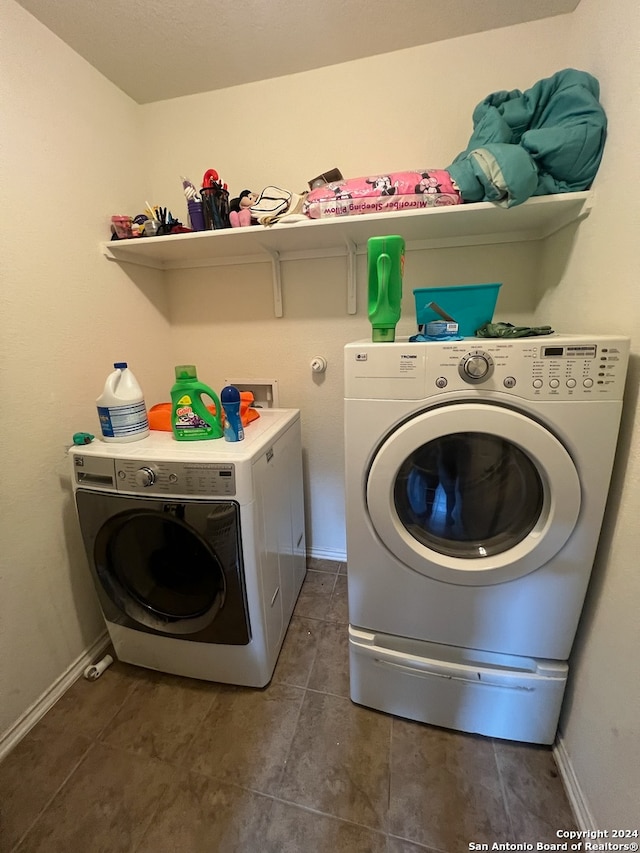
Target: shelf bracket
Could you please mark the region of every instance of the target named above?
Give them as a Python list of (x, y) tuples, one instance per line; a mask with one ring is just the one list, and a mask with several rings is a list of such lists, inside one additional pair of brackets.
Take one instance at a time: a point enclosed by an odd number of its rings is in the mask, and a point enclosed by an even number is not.
[(283, 317), (282, 290), (281, 269), (280, 252), (264, 247), (267, 253), (271, 256), (272, 270), (273, 295), (274, 307), (274, 313), (277, 318)]
[(347, 252), (347, 313), (353, 315), (357, 313), (357, 287), (356, 258), (357, 246), (355, 242), (345, 237)]

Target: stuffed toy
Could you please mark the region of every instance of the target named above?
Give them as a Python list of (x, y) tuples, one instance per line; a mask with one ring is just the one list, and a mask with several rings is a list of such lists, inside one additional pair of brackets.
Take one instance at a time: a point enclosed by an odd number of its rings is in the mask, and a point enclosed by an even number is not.
[(229, 218), (232, 227), (238, 227), (251, 225), (251, 207), (258, 197), (249, 190), (245, 189), (240, 193), (239, 197), (232, 199), (230, 203), (230, 211)]

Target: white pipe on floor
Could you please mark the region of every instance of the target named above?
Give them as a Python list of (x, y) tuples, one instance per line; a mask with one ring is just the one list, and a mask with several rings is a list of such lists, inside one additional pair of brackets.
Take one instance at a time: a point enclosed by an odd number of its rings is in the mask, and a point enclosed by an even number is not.
[(95, 664), (88, 666), (83, 673), (85, 678), (92, 681), (97, 679), (113, 662), (113, 658), (111, 655), (107, 654), (104, 658)]

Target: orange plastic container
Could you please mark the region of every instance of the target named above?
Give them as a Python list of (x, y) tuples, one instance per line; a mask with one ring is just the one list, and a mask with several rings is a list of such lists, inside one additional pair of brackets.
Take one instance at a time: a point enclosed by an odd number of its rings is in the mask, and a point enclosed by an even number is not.
[[(172, 432), (171, 417), (172, 405), (170, 402), (155, 404), (148, 412), (149, 426), (150, 430)], [(260, 417), (259, 410), (252, 407), (254, 400), (254, 396), (252, 392), (240, 392), (241, 400), (240, 416), (244, 427)], [(212, 405), (206, 407), (214, 416), (216, 413), (216, 407)]]

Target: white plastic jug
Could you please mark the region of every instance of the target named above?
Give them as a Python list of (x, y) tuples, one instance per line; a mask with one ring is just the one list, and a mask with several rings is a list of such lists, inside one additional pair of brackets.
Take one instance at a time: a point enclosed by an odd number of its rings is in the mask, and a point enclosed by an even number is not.
[(134, 375), (125, 362), (114, 363), (114, 370), (107, 378), (103, 392), (97, 399), (98, 416), (104, 442), (130, 442), (142, 439), (149, 435), (149, 428), (147, 411), (142, 390)]

